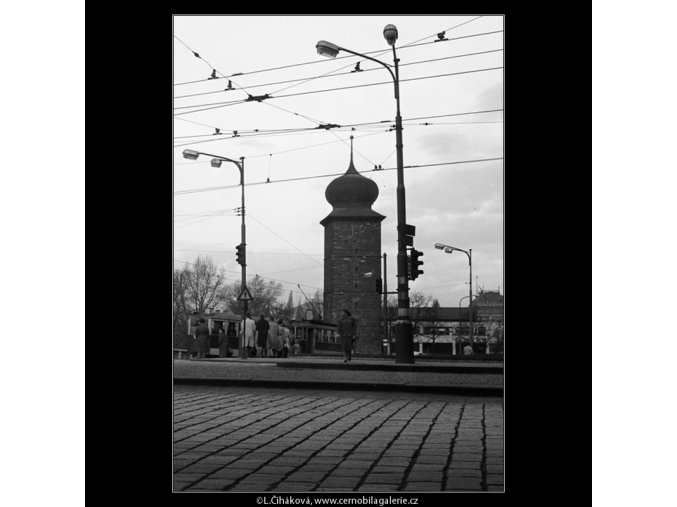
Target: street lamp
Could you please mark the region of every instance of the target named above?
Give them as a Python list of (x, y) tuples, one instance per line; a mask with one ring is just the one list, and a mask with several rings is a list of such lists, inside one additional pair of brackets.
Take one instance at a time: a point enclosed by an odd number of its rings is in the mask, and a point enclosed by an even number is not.
[[(238, 247), (238, 252), (242, 251), (241, 264), (242, 268), (241, 291), (240, 297), (243, 297), (242, 314), (242, 329), (244, 330), (245, 317), (248, 309), (248, 303), (246, 285), (246, 237), (245, 214), (244, 168), (244, 157), (240, 157), (240, 162), (226, 157), (206, 153), (193, 150), (185, 149), (183, 152), (183, 157), (192, 160), (196, 160), (202, 155), (212, 157), (211, 164), (212, 167), (220, 167), (223, 161), (231, 162), (237, 166), (240, 172), (241, 198), (241, 215), (242, 219), (241, 226), (241, 251)], [(244, 345), (244, 333), (241, 334), (239, 346), (239, 356), (242, 358), (248, 358)]]
[(323, 40), (319, 41), (316, 45), (317, 53), (323, 56), (334, 58), (342, 51), (376, 62), (386, 68), (392, 77), (394, 84), (394, 93), (396, 101), (396, 122), (397, 180), (397, 219), (398, 243), (397, 266), (398, 294), (398, 310), (395, 331), (397, 347), (396, 363), (414, 363), (413, 346), (413, 332), (410, 319), (409, 310), (410, 305), (409, 296), (406, 241), (407, 237), (406, 232), (408, 228), (406, 222), (405, 190), (403, 172), (403, 164), (402, 121), (400, 111), (399, 88), (399, 71), (398, 64), (399, 60), (396, 55), (395, 44), (398, 37), (397, 27), (389, 23), (383, 30), (383, 34), (387, 42), (392, 48), (395, 72), (392, 71), (389, 65), (379, 60)]
[[(472, 248), (467, 251), (451, 246), (439, 243), (435, 243), (435, 248), (442, 250), (446, 253), (452, 254), (454, 250), (455, 251), (460, 251), (464, 253), (468, 256), (470, 273), (469, 280), (469, 295), (462, 298), (469, 297), (469, 332), (469, 336), (471, 347), (473, 344), (473, 336), (472, 313)], [(460, 307), (460, 300), (459, 302), (459, 309)]]

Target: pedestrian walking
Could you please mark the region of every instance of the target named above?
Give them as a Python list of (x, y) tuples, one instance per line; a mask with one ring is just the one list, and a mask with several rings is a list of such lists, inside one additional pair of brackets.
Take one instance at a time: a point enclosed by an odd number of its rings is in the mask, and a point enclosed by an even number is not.
[(280, 337), (279, 336), (279, 325), (276, 321), (273, 316), (269, 316), (269, 328), (268, 332), (267, 345), (269, 357), (276, 357), (279, 346)]
[(344, 362), (351, 362), (353, 346), (356, 339), (356, 322), (347, 308), (341, 311), (342, 315), (338, 322), (337, 329), (340, 339), (343, 345), (344, 355), (345, 357)]
[(249, 355), (249, 349), (255, 346), (255, 323), (253, 319), (252, 320), (251, 315), (248, 311), (245, 315), (245, 319), (240, 328), (240, 336), (242, 337), (243, 355), (243, 359), (248, 359)]
[(200, 318), (198, 321), (198, 325), (195, 332), (195, 336), (197, 348), (197, 355), (198, 359), (205, 357), (208, 351), (208, 346), (209, 336), (210, 332), (208, 327), (204, 318)]
[(269, 324), (267, 320), (266, 321), (265, 316), (262, 312), (256, 322), (257, 340), (257, 352), (260, 357), (267, 357), (267, 347)]

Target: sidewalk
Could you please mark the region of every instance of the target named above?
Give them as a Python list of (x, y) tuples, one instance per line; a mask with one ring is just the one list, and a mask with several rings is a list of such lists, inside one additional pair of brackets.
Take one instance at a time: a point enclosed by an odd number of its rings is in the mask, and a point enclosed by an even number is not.
[(472, 361), (437, 361), (419, 360), (412, 364), (395, 363), (393, 358), (383, 359), (354, 357), (350, 363), (344, 363), (341, 357), (329, 357), (253, 358), (248, 359), (232, 358), (219, 358), (196, 360), (173, 360), (174, 384), (310, 388), (354, 390), (428, 392), (480, 396), (503, 396), (503, 363)]

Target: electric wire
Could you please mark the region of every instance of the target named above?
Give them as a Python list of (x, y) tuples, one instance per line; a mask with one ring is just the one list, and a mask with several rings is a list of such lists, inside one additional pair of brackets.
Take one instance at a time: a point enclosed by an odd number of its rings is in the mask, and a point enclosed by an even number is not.
[[(323, 292), (323, 290), (321, 287), (313, 286), (306, 284), (295, 282), (286, 281), (272, 278), (257, 274), (255, 274), (254, 277), (258, 276), (265, 279), (277, 282), (286, 284), (299, 285), (319, 290)], [(178, 262), (195, 266), (196, 264), (189, 261), (185, 261), (177, 259), (173, 259), (174, 262)], [(223, 270), (225, 272), (234, 273), (238, 273), (238, 271), (232, 270), (217, 266), (217, 269)], [(233, 278), (228, 278), (224, 276), (224, 279), (239, 282), (240, 280)], [(298, 292), (298, 291), (287, 289), (282, 288), (280, 289), (289, 292)]]
[[(205, 62), (213, 71), (211, 77), (206, 79), (209, 80), (220, 79), (216, 75), (217, 71), (220, 75), (221, 73), (222, 78), (226, 78), (225, 74), (218, 70), (206, 60), (179, 38), (178, 36), (174, 35), (174, 37), (193, 53), (197, 58)], [(234, 81), (230, 80), (229, 83), (235, 84), (236, 87), (241, 90), (248, 95), (249, 95), (246, 89), (240, 86)]]
[[(337, 72), (352, 65), (352, 64), (344, 66), (319, 76), (303, 80), (301, 83), (294, 84), (276, 91), (271, 94), (272, 95), (280, 92), (308, 82), (318, 78), (325, 77), (329, 75), (336, 75), (335, 72)], [(390, 51), (388, 50), (384, 50), (380, 52), (377, 52), (375, 56), (379, 56)], [(466, 24), (482, 17), (483, 16), (479, 16), (474, 19), (460, 24), (459, 26)], [(432, 36), (427, 36), (423, 38), (409, 44), (413, 44)], [(446, 30), (450, 30), (457, 27), (454, 27)], [(352, 55), (355, 56), (360, 56), (358, 55)], [(359, 65), (359, 61), (357, 65)], [(406, 47), (407, 45), (403, 46)]]
[[(403, 119), (403, 125), (411, 125), (404, 122), (426, 119), (431, 119), (443, 117), (463, 116), (464, 115), (490, 113), (504, 111), (501, 107), (500, 109), (487, 110), (459, 113), (445, 114), (441, 115), (427, 116)], [(239, 131), (249, 135), (244, 135), (244, 137), (251, 137), (255, 135), (267, 135), (270, 133), (278, 133), (281, 131), (288, 131), (289, 133), (298, 132), (322, 131), (314, 128), (298, 128), (296, 129), (290, 128), (288, 129), (260, 130), (252, 131)], [(393, 120), (380, 120), (376, 121), (348, 124), (340, 126), (341, 128), (370, 126), (377, 127), (384, 124), (394, 124)], [(206, 142), (219, 141), (232, 138), (228, 137), (211, 139), (208, 141), (202, 141), (177, 145), (175, 147), (193, 144), (199, 144)], [(201, 135), (185, 136), (183, 137), (212, 137), (214, 134), (206, 135)], [(288, 110), (274, 106), (285, 111), (298, 115), (298, 113), (294, 113)], [(309, 118), (310, 121), (316, 121)], [(330, 143), (321, 143), (325, 145)], [(320, 144), (313, 146), (319, 146)]]
[[(269, 83), (265, 83), (253, 85), (249, 85), (248, 89), (258, 88), (266, 86), (271, 86), (281, 84), (293, 83), (302, 81), (302, 84), (311, 80), (329, 77), (334, 77), (348, 75), (355, 71), (333, 74), (334, 70), (332, 72), (313, 77), (299, 78), (288, 80)], [(490, 50), (464, 54), (460, 55), (455, 55), (433, 59), (419, 61), (399, 64), (400, 68), (407, 66), (440, 61), (457, 58), (491, 53), (503, 51), (503, 49)], [(217, 90), (197, 93), (185, 95), (175, 96), (174, 99), (178, 99), (220, 93), (227, 90)], [(361, 69), (361, 72), (369, 72), (381, 70), (380, 66), (375, 68)], [(292, 87), (287, 87), (273, 92), (271, 95), (287, 89)], [(351, 64), (338, 70), (348, 67), (352, 67), (352, 62)]]
[[(197, 252), (220, 253), (231, 253), (231, 250), (219, 250), (197, 249), (178, 249), (174, 248), (174, 251), (189, 252)], [(256, 250), (258, 251), (252, 252), (258, 255), (303, 255), (298, 253), (292, 252), (270, 252), (260, 251)], [(323, 257), (324, 254), (318, 254), (302, 254), (305, 255), (310, 255), (318, 257)]]
[[(239, 72), (222, 76), (225, 78), (230, 78), (238, 76), (249, 75), (260, 73), (267, 72), (307, 65), (322, 63), (326, 63), (346, 58), (353, 58), (357, 55), (347, 55), (345, 56), (338, 56), (331, 60), (325, 58), (306, 62), (262, 69), (246, 72)], [(503, 29), (485, 32), (450, 38), (443, 40), (437, 40), (420, 43), (413, 43), (401, 46), (397, 49), (403, 49), (436, 43), (445, 42), (500, 33), (504, 31)], [(177, 86), (209, 81), (207, 79), (176, 83), (172, 86)], [(366, 55), (382, 54), (390, 50), (375, 50), (361, 53)], [(453, 27), (446, 30), (447, 31), (453, 29)]]
[[(279, 151), (277, 152), (263, 154), (248, 156), (245, 157), (248, 159), (266, 157), (271, 155), (275, 155), (292, 152), (315, 148), (320, 146), (324, 146), (329, 144), (333, 144), (342, 141), (338, 140), (334, 140), (332, 141), (324, 142), (292, 149)], [(172, 165), (183, 165), (206, 164), (211, 162), (207, 160), (198, 160), (200, 161), (181, 162), (177, 162)], [(383, 130), (385, 131), (374, 132), (355, 137), (355, 139), (360, 139), (365, 137), (369, 137), (375, 135), (387, 133), (387, 131)]]
[[(416, 123), (402, 123), (403, 126), (427, 126), (448, 125), (471, 124), (480, 124), (503, 123), (502, 121), (481, 121), (479, 122), (454, 122)], [(262, 135), (271, 133), (292, 133), (312, 131), (317, 130), (316, 128), (299, 128), (297, 129), (284, 129), (267, 131), (255, 130), (250, 132), (253, 134), (258, 134)], [(195, 138), (212, 137), (219, 134), (193, 134), (195, 135), (181, 136), (176, 136), (172, 139), (182, 139)], [(382, 129), (382, 126), (376, 124), (370, 127), (368, 126), (360, 130), (364, 131), (377, 128)], [(345, 131), (345, 128), (350, 127), (350, 125), (345, 125), (340, 128), (334, 129), (330, 129), (330, 131)], [(253, 135), (248, 135), (244, 137), (253, 137)], [(239, 135), (237, 136), (229, 136), (232, 137), (242, 137)], [(343, 139), (340, 141), (346, 143)], [(250, 133), (246, 131), (242, 133)]]
[[(488, 158), (460, 161), (456, 161), (430, 164), (411, 165), (403, 166), (403, 169), (419, 168), (470, 163), (475, 163), (491, 161), (502, 160), (504, 157), (494, 157)], [(267, 185), (267, 184), (306, 180), (330, 177), (342, 176), (345, 173), (333, 173), (331, 174), (325, 174), (284, 179), (267, 182), (260, 182), (246, 183), (245, 186)], [(238, 188), (242, 185), (234, 185), (182, 190), (174, 192), (174, 195), (183, 195), (208, 191), (220, 190), (227, 189)], [(383, 168), (376, 171), (362, 171), (365, 172), (376, 172), (394, 170), (398, 169), (394, 167), (392, 168)]]
[[(307, 95), (335, 91), (388, 84), (392, 84), (392, 80), (387, 82), (365, 83), (363, 84), (308, 91), (268, 97), (268, 100)], [(399, 80), (400, 83), (445, 77), (504, 69), (503, 65), (497, 67), (493, 67), (448, 73), (404, 79)], [(179, 110), (197, 107), (210, 106), (208, 107), (191, 111), (186, 111), (179, 113), (174, 113), (174, 116), (196, 113), (202, 111), (224, 107), (231, 105), (247, 102), (246, 99), (241, 101), (219, 102), (196, 105), (175, 107), (174, 110)]]
[(248, 214), (247, 217), (252, 219), (258, 223), (270, 232), (279, 238), (299, 252), (310, 259), (315, 263), (322, 266), (323, 264), (314, 259), (283, 237), (256, 218), (250, 214)]

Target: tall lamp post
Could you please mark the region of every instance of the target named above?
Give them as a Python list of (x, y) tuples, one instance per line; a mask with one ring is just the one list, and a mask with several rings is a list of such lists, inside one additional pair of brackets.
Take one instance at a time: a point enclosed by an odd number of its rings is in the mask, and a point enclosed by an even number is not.
[(396, 344), (396, 363), (414, 363), (413, 346), (413, 332), (410, 319), (409, 310), (410, 305), (409, 296), (406, 241), (407, 235), (405, 196), (405, 190), (403, 174), (403, 162), (402, 121), (400, 111), (399, 88), (399, 71), (398, 64), (399, 60), (396, 55), (395, 44), (398, 37), (397, 27), (389, 23), (383, 30), (383, 34), (387, 42), (392, 48), (395, 72), (392, 71), (389, 65), (379, 60), (323, 40), (319, 41), (316, 45), (317, 53), (323, 56), (334, 58), (342, 51), (373, 61), (385, 67), (393, 79), (396, 104), (396, 140), (397, 162), (397, 219), (398, 243), (397, 266), (398, 294), (398, 312), (395, 326)]
[[(467, 251), (462, 249), (447, 245), (439, 243), (435, 243), (435, 248), (442, 250), (446, 253), (452, 254), (454, 250), (455, 251), (460, 251), (464, 253), (468, 256), (469, 262), (469, 268), (470, 272), (469, 277), (469, 295), (465, 297), (469, 297), (469, 337), (471, 346), (473, 346), (473, 336), (472, 313), (472, 248)], [(459, 308), (460, 306), (460, 300), (459, 302)]]
[[(238, 167), (240, 174), (241, 196), (241, 215), (242, 219), (241, 226), (241, 244), (237, 247), (238, 257), (238, 261), (241, 265), (241, 292), (240, 297), (243, 298), (241, 328), (244, 330), (245, 317), (248, 310), (248, 303), (246, 285), (246, 236), (245, 213), (244, 169), (244, 157), (241, 157), (239, 162), (235, 160), (225, 157), (187, 149), (183, 150), (183, 157), (187, 159), (196, 160), (202, 155), (213, 157), (211, 161), (212, 167), (220, 167), (223, 161), (231, 162)], [(247, 358), (246, 350), (244, 346), (244, 332), (242, 332), (239, 341), (239, 357), (243, 358)]]

